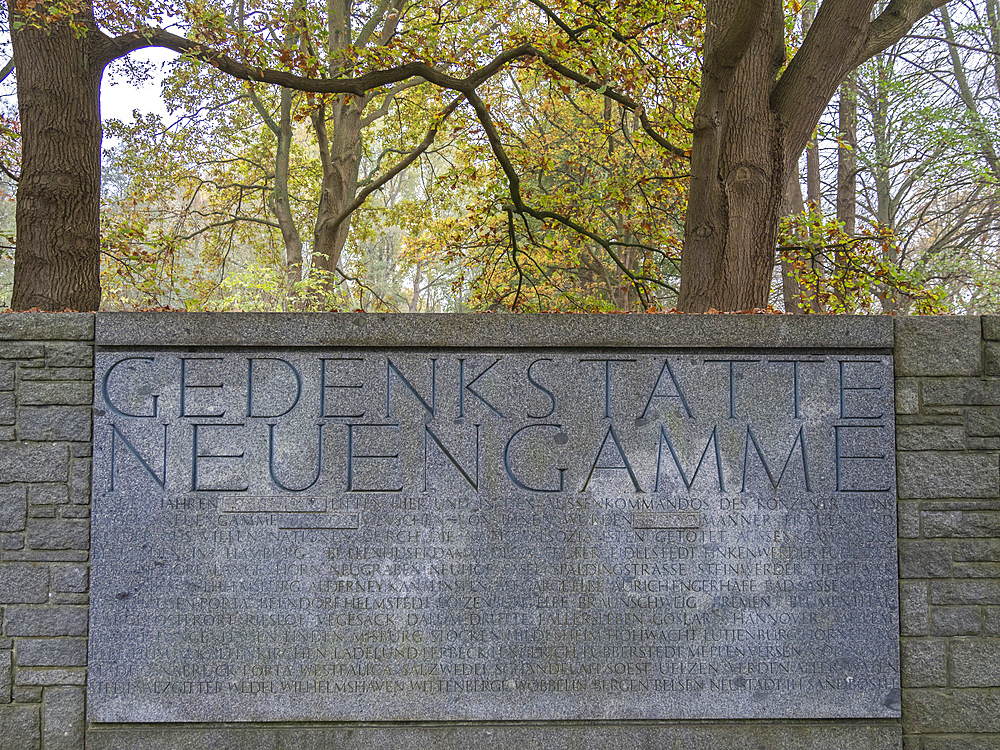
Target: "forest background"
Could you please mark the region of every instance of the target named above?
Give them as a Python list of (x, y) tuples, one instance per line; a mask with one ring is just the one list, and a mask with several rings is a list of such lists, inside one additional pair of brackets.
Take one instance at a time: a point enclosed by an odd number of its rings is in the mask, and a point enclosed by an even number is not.
[[(529, 57), (515, 61), (481, 83), (476, 92), (496, 129), (487, 133), (473, 101), (418, 77), (374, 89), (363, 96), (313, 94), (239, 80), (190, 56), (178, 55), (161, 72), (125, 57), (104, 73), (138, 83), (160, 81), (166, 113), (138, 113), (131, 119), (105, 121), (101, 206), (101, 276), (103, 309), (454, 311), (666, 311), (677, 303), (690, 174), (690, 145), (704, 59), (704, 7), (686, 0), (534, 1), (251, 2), (187, 2), (160, 9), (162, 27), (241, 57), (256, 56), (270, 67), (312, 72), (383, 67), (413, 59), (470, 70), (515, 44), (532, 44), (600, 85), (584, 86)], [(830, 103), (784, 192), (770, 295), (771, 308), (791, 312), (982, 313), (1000, 311), (1000, 0), (954, 0), (919, 22), (901, 41), (857, 68)], [(0, 232), (6, 239), (0, 264), (0, 297), (10, 300), (20, 142), (13, 73), (7, 65), (0, 135)], [(793, 57), (815, 17), (816, 2), (792, 0), (783, 6), (785, 59)], [(511, 199), (515, 179), (527, 213)]]

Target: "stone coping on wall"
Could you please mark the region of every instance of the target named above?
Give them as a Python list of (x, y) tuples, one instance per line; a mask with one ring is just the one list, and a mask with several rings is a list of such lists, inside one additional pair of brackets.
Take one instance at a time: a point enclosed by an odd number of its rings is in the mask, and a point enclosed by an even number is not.
[(648, 348), (675, 347), (705, 348), (892, 349), (894, 338), (894, 318), (886, 316), (697, 315), (559, 314), (449, 314), (289, 313), (97, 313), (94, 342), (99, 346), (218, 346), (262, 347), (266, 346), (495, 347), (531, 348), (536, 347)]

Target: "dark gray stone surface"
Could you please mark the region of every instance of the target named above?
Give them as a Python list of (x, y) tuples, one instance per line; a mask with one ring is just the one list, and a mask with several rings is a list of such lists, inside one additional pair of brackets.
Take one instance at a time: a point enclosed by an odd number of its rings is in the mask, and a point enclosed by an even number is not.
[(580, 725), (565, 723), (556, 726), (520, 725), (383, 726), (327, 727), (238, 727), (198, 728), (168, 727), (98, 728), (88, 733), (88, 750), (307, 750), (368, 750), (372, 748), (391, 748), (395, 750), (466, 750), (471, 747), (486, 748), (516, 747), (525, 750), (716, 750), (804, 750), (899, 750), (901, 743), (899, 726), (885, 723), (838, 725), (816, 723), (808, 724), (728, 723), (682, 726), (649, 722), (644, 724)]
[(0, 603), (6, 604), (17, 603), (38, 603), (45, 602), (48, 597), (48, 570), (44, 566), (22, 563), (0, 563)]
[(27, 482), (66, 481), (69, 467), (68, 454), (66, 445), (23, 442), (6, 442), (0, 452), (0, 482)]
[(22, 531), (25, 527), (26, 515), (26, 492), (24, 487), (16, 486), (0, 487), (0, 532)]
[(0, 705), (0, 750), (28, 750), (38, 746), (40, 734), (39, 712), (37, 706), (30, 706)]
[(0, 315), (0, 341), (78, 341), (92, 340), (94, 332), (94, 315), (89, 313), (17, 313)]
[(74, 607), (64, 606), (48, 607), (12, 606), (5, 609), (5, 634), (9, 636), (26, 636), (33, 637), (56, 636), (86, 636), (88, 628), (88, 612), (86, 607)]
[(85, 700), (83, 688), (75, 687), (51, 687), (46, 689), (43, 712), (43, 750), (80, 750), (85, 744), (85, 722), (84, 718)]
[(996, 498), (1000, 493), (1000, 458), (997, 454), (924, 451), (901, 452), (898, 457), (898, 490), (900, 498), (913, 498), (917, 499), (943, 497), (958, 498)]
[(499, 347), (623, 347), (632, 348), (679, 347), (719, 348), (723, 347), (854, 348), (890, 349), (893, 345), (893, 318), (886, 316), (701, 315), (482, 314), (478, 315), (431, 314), (411, 315), (388, 314), (196, 313), (101, 313), (96, 316), (95, 340), (98, 346), (234, 346), (238, 347), (271, 346), (367, 346), (375, 342), (382, 347), (476, 347), (486, 342)]
[(86, 640), (82, 638), (43, 638), (31, 639), (19, 639), (17, 650), (17, 664), (21, 666), (42, 667), (67, 667), (86, 666), (87, 646)]
[(88, 710), (92, 722), (132, 722), (894, 717), (899, 713), (892, 370), (889, 356), (869, 354), (597, 350), (337, 350), (100, 350), (96, 372), (91, 621)]
[(991, 340), (995, 341), (1000, 340), (1000, 315), (987, 315), (982, 317), (983, 338), (987, 340)]
[(982, 371), (982, 323), (978, 316), (922, 316), (918, 317), (902, 317), (895, 319), (896, 331), (895, 363), (897, 376), (944, 376), (979, 375)]

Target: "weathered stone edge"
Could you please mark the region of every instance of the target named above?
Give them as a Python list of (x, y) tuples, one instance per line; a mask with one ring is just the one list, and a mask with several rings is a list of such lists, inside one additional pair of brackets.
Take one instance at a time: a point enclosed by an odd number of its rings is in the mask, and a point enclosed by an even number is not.
[(7, 313), (0, 315), (0, 341), (40, 341), (51, 340), (74, 341), (86, 341), (94, 339), (95, 313)]
[(100, 346), (370, 346), (397, 347), (420, 346), (447, 347), (617, 347), (640, 348), (677, 347), (710, 348), (839, 348), (890, 349), (894, 343), (893, 318), (886, 316), (651, 315), (531, 314), (402, 314), (331, 313), (97, 313), (94, 343)]
[(1000, 315), (984, 315), (982, 320), (983, 328), (983, 338), (989, 340), (1000, 340)]
[(229, 724), (190, 728), (173, 725), (91, 726), (87, 734), (87, 747), (96, 750), (172, 750), (183, 747), (267, 748), (290, 747), (313, 750), (336, 747), (343, 750), (373, 747), (393, 747), (402, 750), (421, 750), (432, 747), (442, 750), (463, 750), (471, 746), (500, 747), (584, 747), (594, 750), (617, 750), (624, 747), (690, 748), (694, 750), (723, 747), (767, 747), (773, 750), (789, 750), (807, 747), (823, 750), (899, 750), (902, 738), (900, 724), (863, 723), (853, 721), (847, 722), (772, 724), (753, 722), (731, 723), (666, 724), (657, 722), (579, 724), (568, 722), (524, 725), (493, 723), (489, 724), (320, 726), (260, 726), (240, 727)]

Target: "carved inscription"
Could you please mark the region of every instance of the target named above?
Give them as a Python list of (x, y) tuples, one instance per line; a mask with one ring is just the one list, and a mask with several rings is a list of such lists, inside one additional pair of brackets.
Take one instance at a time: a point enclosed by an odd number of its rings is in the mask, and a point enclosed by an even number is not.
[(888, 355), (649, 351), (117, 350), (98, 352), (94, 428), (93, 569), (88, 704), (91, 721), (112, 722), (341, 720), (633, 719), (897, 716), (899, 683), (892, 373)]

